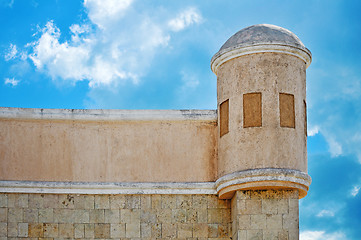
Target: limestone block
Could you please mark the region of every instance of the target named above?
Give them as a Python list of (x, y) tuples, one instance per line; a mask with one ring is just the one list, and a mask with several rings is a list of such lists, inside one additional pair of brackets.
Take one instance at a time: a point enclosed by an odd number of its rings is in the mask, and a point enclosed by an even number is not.
[(287, 232), (289, 232), (289, 240), (298, 240), (299, 238), (299, 229), (291, 229)]
[(279, 230), (264, 230), (263, 233), (263, 240), (279, 240)]
[(263, 240), (263, 231), (261, 230), (247, 230), (247, 240)]
[(45, 223), (47, 224), (43, 224), (44, 233), (44, 237), (58, 237), (59, 233), (59, 228), (58, 224), (54, 223)]
[(37, 223), (39, 218), (38, 209), (24, 209), (24, 219), (28, 222)]
[(127, 223), (125, 224), (126, 228), (126, 237), (129, 238), (139, 238), (140, 236), (140, 223)]
[(135, 223), (140, 224), (140, 210), (138, 209), (121, 209), (120, 212), (120, 222), (123, 223)]
[(15, 208), (27, 208), (28, 206), (28, 194), (8, 194), (8, 207)]
[(219, 224), (218, 227), (218, 236), (221, 238), (226, 238), (230, 236), (232, 231), (231, 230), (231, 224)]
[(208, 208), (208, 213), (207, 217), (208, 219), (208, 223), (222, 223), (222, 216), (223, 212), (222, 210), (224, 209), (220, 209), (214, 208), (216, 209), (211, 208), (209, 210)]
[(176, 195), (162, 195), (161, 198), (162, 209), (168, 208), (172, 209), (176, 208)]
[(10, 237), (17, 237), (18, 235), (18, 231), (17, 227), (19, 226), (17, 226), (18, 224), (13, 222), (9, 222), (7, 225), (7, 236)]
[(21, 237), (28, 237), (28, 223), (18, 223), (18, 236)]
[(64, 238), (74, 238), (74, 225), (69, 223), (60, 223), (62, 224), (58, 224), (58, 231), (59, 237)]
[(94, 225), (94, 234), (95, 238), (110, 238), (110, 224), (98, 223)]
[(140, 221), (141, 223), (145, 223), (149, 224), (152, 223), (156, 223), (157, 219), (155, 210), (153, 209), (141, 209), (140, 212)]
[(90, 219), (90, 214), (88, 210), (79, 209), (75, 209), (73, 214), (74, 214), (73, 222), (76, 223), (89, 223)]
[(157, 238), (161, 238), (162, 236), (162, 225), (159, 223), (155, 223), (157, 224), (152, 224), (151, 226), (152, 230), (150, 231), (152, 231), (152, 235), (151, 238), (153, 239)]
[(114, 210), (116, 209), (110, 210), (112, 209), (108, 209), (104, 210), (105, 212), (105, 219), (104, 223), (120, 223), (120, 217), (119, 210)]
[(74, 234), (75, 238), (84, 238), (85, 236), (85, 225), (83, 224), (74, 224)]
[(29, 223), (28, 228), (28, 237), (35, 237), (37, 238), (42, 237), (44, 236), (43, 225), (42, 223)]
[(43, 203), (44, 195), (40, 194), (29, 194), (28, 199), (29, 199), (28, 206), (30, 208), (42, 208), (44, 207)]
[(6, 225), (9, 225), (5, 222), (0, 222), (0, 237), (6, 237), (8, 235), (7, 230), (8, 226)]
[(208, 195), (207, 198), (207, 208), (217, 208), (218, 206), (218, 197), (213, 195)]
[(195, 209), (202, 209), (207, 208), (207, 196), (205, 195), (193, 195), (192, 198), (192, 207)]
[(7, 222), (7, 208), (0, 208), (0, 222)]
[(42, 223), (48, 223), (53, 222), (54, 218), (54, 216), (53, 209), (39, 209), (39, 222)]
[[(278, 214), (285, 214), (289, 213), (289, 200), (287, 199), (281, 199), (279, 200), (278, 201)], [(298, 199), (293, 199), (297, 201), (297, 203), (298, 203)], [(298, 210), (298, 204), (297, 205), (297, 212)]]
[(269, 229), (282, 229), (282, 215), (266, 215), (266, 228)]
[(208, 237), (211, 238), (217, 238), (218, 236), (218, 224), (208, 224)]
[(177, 226), (177, 232), (178, 238), (187, 238), (192, 237), (193, 231), (193, 225), (189, 223), (178, 223)]
[(125, 196), (123, 195), (113, 195), (109, 196), (110, 205), (110, 209), (118, 209), (125, 208)]
[(157, 221), (161, 223), (171, 223), (172, 219), (172, 209), (168, 208), (164, 208), (166, 209), (158, 209), (157, 214), (156, 212), (157, 216)]
[(250, 229), (266, 229), (266, 215), (262, 214), (258, 214), (256, 215), (252, 215), (250, 216), (251, 222)]
[(142, 195), (140, 196), (141, 206), (140, 205), (141, 209), (148, 209), (152, 208), (152, 203), (151, 199), (152, 200), (151, 196), (147, 195)]
[(125, 196), (126, 202), (125, 208), (130, 209), (140, 208), (140, 196), (138, 195), (127, 195)]
[(23, 209), (19, 208), (8, 208), (8, 220), (9, 224), (11, 222), (22, 222), (23, 220)]
[(105, 219), (105, 211), (102, 209), (96, 209), (92, 210), (89, 210), (89, 222), (92, 223), (104, 223)]
[(299, 219), (298, 214), (284, 214), (283, 217), (283, 229), (299, 229)]
[(232, 239), (233, 240), (233, 239), (236, 240), (243, 240), (247, 239), (247, 231), (245, 230), (240, 230), (236, 231)]
[(238, 225), (238, 229), (241, 230), (246, 230), (250, 229), (251, 224), (251, 220), (250, 215), (238, 215), (237, 217)]
[(94, 224), (84, 224), (85, 238), (89, 238), (93, 239), (95, 236), (94, 232), (95, 228)]
[(117, 223), (119, 224), (110, 224), (110, 234), (111, 238), (122, 238), (126, 236), (126, 233), (125, 224), (121, 224)]
[(6, 194), (0, 194), (0, 206), (1, 208), (5, 207), (4, 208), (8, 207), (8, 202), (7, 204), (8, 200), (8, 195)]
[(60, 208), (64, 208), (73, 209), (74, 207), (74, 196), (69, 194), (65, 195), (59, 195), (58, 198), (58, 207)]
[(167, 239), (172, 238), (176, 238), (177, 236), (177, 225), (175, 224), (167, 223), (163, 223), (162, 226), (162, 238), (166, 238)]
[(54, 216), (54, 222), (59, 223), (69, 223), (73, 222), (74, 217), (74, 213), (75, 213), (73, 209), (55, 209), (53, 210)]
[(110, 204), (109, 197), (108, 195), (95, 195), (95, 200), (94, 198), (95, 204), (95, 209), (108, 209), (110, 208)]
[(262, 213), (265, 214), (277, 214), (278, 212), (279, 201), (276, 199), (263, 199), (262, 202)]
[(94, 196), (85, 195), (81, 195), (79, 196), (74, 196), (74, 207), (77, 209), (94, 209)]
[(177, 195), (176, 198), (176, 206), (177, 208), (188, 209), (192, 208), (192, 195)]
[(186, 211), (187, 219), (187, 223), (197, 223), (195, 222), (203, 223), (207, 222), (207, 209), (187, 209)]
[(140, 227), (141, 233), (141, 238), (150, 238), (152, 234), (151, 235), (152, 230), (151, 232), (152, 229), (150, 224), (145, 223), (141, 223)]
[(288, 240), (289, 238), (289, 234), (288, 230), (280, 230), (278, 235), (278, 239), (281, 240)]
[(46, 208), (56, 208), (60, 207), (59, 199), (59, 195), (53, 194), (46, 194), (48, 195), (44, 195), (43, 203), (43, 207)]
[(155, 209), (159, 209), (161, 208), (162, 198), (161, 200), (161, 195), (152, 195), (152, 208)]
[(172, 223), (185, 223), (186, 221), (186, 210), (184, 209), (172, 209)]
[(258, 200), (258, 195), (254, 195), (251, 200), (246, 200), (245, 203), (246, 206), (244, 211), (243, 214), (261, 214), (262, 212), (262, 200)]

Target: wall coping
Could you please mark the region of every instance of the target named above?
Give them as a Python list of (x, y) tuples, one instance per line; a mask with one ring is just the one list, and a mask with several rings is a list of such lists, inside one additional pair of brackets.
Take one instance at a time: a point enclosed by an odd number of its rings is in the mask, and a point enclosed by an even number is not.
[(0, 119), (19, 119), (42, 120), (75, 120), (98, 121), (149, 121), (153, 120), (174, 121), (186, 120), (203, 121), (217, 121), (217, 110), (122, 110), (108, 109), (110, 110), (102, 109), (49, 109), (27, 108), (20, 108), (0, 107)]

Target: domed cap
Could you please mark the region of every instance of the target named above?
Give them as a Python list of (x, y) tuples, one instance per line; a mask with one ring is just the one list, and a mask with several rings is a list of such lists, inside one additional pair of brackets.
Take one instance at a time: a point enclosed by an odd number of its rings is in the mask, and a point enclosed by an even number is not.
[(227, 40), (221, 48), (213, 57), (211, 63), (212, 70), (216, 73), (219, 66), (223, 63), (237, 57), (248, 54), (264, 52), (280, 52), (296, 56), (304, 60), (308, 67), (311, 62), (312, 54), (304, 45), (296, 35), (288, 30), (274, 25), (266, 24), (258, 24), (242, 29)]

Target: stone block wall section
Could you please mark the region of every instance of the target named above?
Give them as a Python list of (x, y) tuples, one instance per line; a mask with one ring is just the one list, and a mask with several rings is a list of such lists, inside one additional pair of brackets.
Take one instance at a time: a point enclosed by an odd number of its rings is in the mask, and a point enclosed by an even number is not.
[(17, 239), (21, 238), (32, 239), (168, 239), (201, 240), (212, 239), (217, 240), (230, 239), (231, 231), (231, 200), (219, 200), (216, 195), (68, 195), (46, 194), (4, 194), (0, 195), (0, 239)]
[(297, 190), (261, 190), (259, 191), (237, 191), (232, 199), (232, 240), (299, 240), (299, 195)]

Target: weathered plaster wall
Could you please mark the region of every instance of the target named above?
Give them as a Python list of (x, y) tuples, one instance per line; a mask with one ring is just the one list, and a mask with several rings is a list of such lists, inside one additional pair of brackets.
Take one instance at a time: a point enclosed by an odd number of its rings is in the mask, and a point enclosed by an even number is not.
[(217, 165), (217, 137), (217, 124), (215, 120), (200, 121), (185, 120), (179, 121), (153, 120), (149, 121), (94, 121), (72, 120), (40, 120), (12, 119), (0, 119), (0, 180), (53, 181), (100, 182), (207, 182), (216, 180)]
[(18, 238), (41, 239), (145, 239), (176, 239), (183, 240), (230, 239), (231, 229), (231, 219), (230, 200), (220, 200), (214, 195), (79, 195), (29, 194), (0, 194), (0, 239), (14, 239)]
[[(226, 62), (218, 68), (218, 104), (229, 99), (229, 132), (219, 138), (218, 159), (218, 177), (237, 171), (262, 168), (281, 168), (298, 170), (307, 173), (307, 160), (305, 126), (305, 116), (304, 101), (306, 97), (306, 65), (304, 61), (294, 56), (277, 53), (258, 53), (240, 57)], [(262, 126), (243, 128), (243, 94), (262, 93)], [(288, 93), (294, 95), (295, 111), (295, 128), (280, 127), (279, 93)]]

